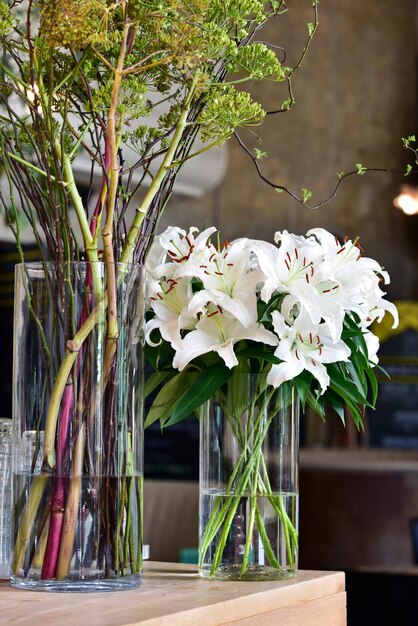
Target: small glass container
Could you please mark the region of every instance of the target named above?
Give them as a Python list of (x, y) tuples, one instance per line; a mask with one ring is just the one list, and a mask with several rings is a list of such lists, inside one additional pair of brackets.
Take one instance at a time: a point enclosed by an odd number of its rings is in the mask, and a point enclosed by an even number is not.
[(11, 431), (12, 419), (0, 418), (0, 578), (8, 578), (10, 574), (11, 533), (11, 459), (12, 435)]

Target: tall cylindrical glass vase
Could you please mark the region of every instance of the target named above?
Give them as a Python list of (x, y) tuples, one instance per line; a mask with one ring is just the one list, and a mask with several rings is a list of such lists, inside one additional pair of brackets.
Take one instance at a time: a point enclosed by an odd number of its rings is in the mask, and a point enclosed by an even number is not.
[(11, 567), (11, 584), (18, 588), (58, 591), (103, 591), (137, 587), (141, 580), (142, 558), (143, 408), (143, 324), (144, 320), (143, 271), (139, 265), (114, 265), (107, 269), (103, 263), (37, 263), (21, 265), (16, 268), (14, 340), (13, 475), (13, 547)]
[(299, 403), (291, 387), (275, 389), (266, 385), (266, 375), (238, 373), (233, 375), (226, 388), (217, 393), (202, 412), (200, 423), (200, 518), (199, 569), (201, 577), (228, 580), (259, 580), (282, 579), (294, 576), (297, 570), (298, 548), (298, 471), (299, 436)]

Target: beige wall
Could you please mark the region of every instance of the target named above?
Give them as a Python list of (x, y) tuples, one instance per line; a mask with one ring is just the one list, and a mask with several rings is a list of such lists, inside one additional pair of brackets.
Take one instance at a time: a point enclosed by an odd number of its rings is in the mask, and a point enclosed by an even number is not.
[[(336, 172), (353, 170), (357, 161), (369, 167), (404, 168), (408, 157), (401, 144), (401, 137), (416, 131), (415, 0), (353, 0), (320, 0), (320, 28), (302, 68), (293, 79), (296, 105), (291, 111), (270, 117), (259, 132), (269, 158), (262, 162), (265, 173), (272, 179), (298, 192), (302, 186), (314, 191), (313, 200), (318, 201), (329, 195), (336, 182)], [(390, 174), (372, 174), (353, 177), (346, 181), (335, 199), (316, 211), (310, 211), (283, 194), (278, 194), (259, 180), (251, 162), (232, 139), (229, 143), (229, 168), (225, 180), (218, 189), (198, 200), (176, 198), (164, 217), (162, 224), (197, 225), (216, 224), (224, 237), (249, 236), (272, 240), (274, 231), (282, 228), (301, 233), (314, 226), (323, 226), (342, 235), (359, 236), (366, 253), (379, 259), (392, 274), (391, 295), (395, 297), (418, 297), (418, 257), (415, 241), (418, 231), (418, 218), (407, 218), (392, 207), (392, 200), (403, 177)], [(306, 23), (312, 19), (311, 4), (308, 0), (289, 0), (290, 11), (263, 34), (263, 38), (278, 42), (286, 47), (288, 54), (287, 64), (294, 65), (303, 44)], [(277, 106), (286, 96), (285, 87), (268, 83), (254, 86), (254, 95), (269, 108)]]

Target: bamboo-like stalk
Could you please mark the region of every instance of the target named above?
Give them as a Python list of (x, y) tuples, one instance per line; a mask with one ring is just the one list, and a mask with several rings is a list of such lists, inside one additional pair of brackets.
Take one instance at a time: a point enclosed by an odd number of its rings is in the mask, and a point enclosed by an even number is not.
[(82, 485), (82, 475), (83, 463), (86, 439), (86, 428), (84, 423), (81, 423), (74, 447), (74, 457), (72, 474), (71, 474), (68, 494), (65, 509), (61, 541), (59, 549), (59, 553), (55, 576), (58, 579), (64, 578), (68, 573), (73, 553), (73, 548), (75, 535), (77, 524), (78, 509), (81, 489)]
[(45, 488), (47, 480), (47, 476), (43, 474), (34, 477), (30, 487), (30, 496), (26, 503), (19, 521), (17, 531), (12, 560), (11, 569), (12, 573), (17, 574), (22, 567), (24, 562), (26, 551), (29, 545), (30, 537), (34, 527), (34, 523)]
[(71, 418), (74, 401), (74, 389), (73, 384), (68, 384), (64, 392), (60, 422), (60, 428), (57, 447), (56, 475), (52, 482), (52, 489), (50, 509), (50, 518), (48, 538), (43, 565), (41, 573), (41, 578), (45, 579), (54, 578), (59, 550), (64, 519), (65, 503), (65, 478), (62, 473), (64, 469), (63, 464), (64, 456), (68, 447)]
[(127, 41), (131, 25), (125, 24), (117, 67), (115, 68), (111, 101), (108, 116), (108, 125), (106, 135), (106, 140), (109, 153), (110, 165), (109, 170), (109, 186), (107, 194), (106, 213), (106, 219), (102, 234), (104, 249), (104, 256), (106, 267), (108, 304), (107, 311), (107, 336), (105, 352), (105, 380), (108, 379), (112, 362), (116, 351), (116, 344), (118, 337), (117, 306), (117, 285), (113, 243), (114, 216), (119, 173), (119, 168), (117, 158), (118, 133), (117, 126), (121, 127), (121, 120), (116, 120), (119, 95), (122, 83), (123, 68), (127, 49)]
[[(46, 421), (44, 451), (44, 456), (50, 468), (54, 466), (54, 441), (59, 408), (63, 392), (78, 351), (89, 334), (99, 320), (103, 310), (108, 306), (107, 293), (106, 293), (71, 341), (68, 342), (68, 348), (61, 364), (50, 400)], [(120, 263), (125, 264), (130, 262), (137, 239), (139, 235), (141, 225), (147, 211), (154, 197), (158, 193), (159, 185), (170, 166), (187, 123), (187, 116), (192, 103), (199, 74), (197, 72), (194, 77), (170, 146), (165, 158), (158, 171), (137, 213), (129, 230), (126, 243), (122, 252)], [(119, 268), (118, 279), (121, 279), (121, 272)]]

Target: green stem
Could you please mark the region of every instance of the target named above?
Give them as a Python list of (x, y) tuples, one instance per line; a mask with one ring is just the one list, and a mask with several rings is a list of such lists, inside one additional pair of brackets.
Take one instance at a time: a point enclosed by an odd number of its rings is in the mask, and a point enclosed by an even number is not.
[[(221, 562), (222, 556), (235, 514), (240, 500), (248, 489), (248, 484), (252, 482), (251, 497), (251, 505), (241, 570), (241, 576), (245, 575), (248, 565), (254, 525), (256, 523), (265, 551), (270, 563), (273, 567), (280, 568), (277, 558), (271, 546), (257, 502), (258, 494), (267, 495), (283, 526), (286, 543), (289, 564), (294, 565), (293, 547), (297, 547), (297, 534), (285, 510), (282, 496), (274, 497), (271, 488), (263, 455), (262, 446), (273, 418), (266, 418), (268, 406), (276, 390), (272, 389), (265, 397), (255, 420), (256, 400), (254, 396), (248, 415), (246, 438), (234, 427), (233, 432), (238, 436), (241, 447), (241, 452), (225, 491), (227, 495), (221, 509), (222, 495), (217, 499), (204, 533), (201, 544), (199, 560), (200, 567), (202, 567), (205, 555), (210, 545), (222, 527), (221, 534), (215, 552), (211, 566), (210, 574), (214, 575)], [(265, 483), (261, 480), (260, 470), (266, 475)], [(229, 495), (235, 481), (234, 495)]]
[(43, 475), (34, 476), (30, 489), (30, 497), (26, 503), (20, 521), (15, 520), (18, 529), (14, 549), (11, 570), (14, 574), (18, 575), (20, 569), (23, 567), (26, 550), (29, 544), (31, 533), (34, 527), (35, 518), (45, 489), (47, 477)]
[(256, 522), (258, 530), (263, 546), (265, 552), (271, 566), (279, 570), (282, 569), (273, 550), (271, 546), (270, 540), (267, 534), (263, 520), (260, 512), (257, 506), (256, 513)]
[(258, 511), (257, 502), (257, 495), (250, 496), (250, 515), (247, 528), (246, 529), (246, 540), (244, 552), (243, 560), (241, 568), (241, 577), (246, 573), (248, 566), (249, 555), (252, 542), (252, 538), (255, 518), (256, 508)]
[(230, 531), (233, 520), (240, 501), (240, 497), (234, 496), (230, 498), (232, 500), (230, 509), (225, 521), (222, 531), (215, 553), (212, 563), (210, 573), (213, 576), (219, 567), (228, 536)]

